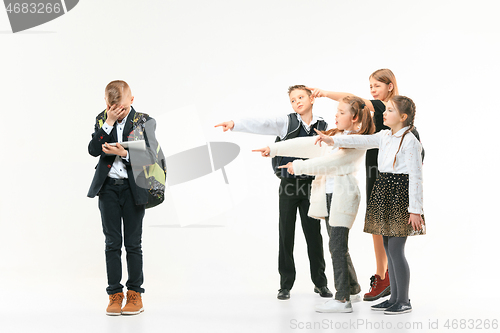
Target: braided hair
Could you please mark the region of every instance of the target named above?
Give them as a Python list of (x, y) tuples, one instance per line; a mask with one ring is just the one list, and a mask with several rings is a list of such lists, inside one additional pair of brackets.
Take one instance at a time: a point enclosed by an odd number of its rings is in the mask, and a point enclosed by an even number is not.
[(405, 96), (397, 95), (392, 97), (391, 101), (393, 103), (400, 115), (406, 114), (408, 116), (404, 122), (404, 127), (409, 126), (402, 136), (398, 150), (394, 158), (393, 167), (394, 168), (396, 161), (396, 157), (399, 152), (404, 139), (405, 135), (412, 131), (414, 128), (414, 121), (416, 112), (416, 108), (415, 104), (411, 98)]

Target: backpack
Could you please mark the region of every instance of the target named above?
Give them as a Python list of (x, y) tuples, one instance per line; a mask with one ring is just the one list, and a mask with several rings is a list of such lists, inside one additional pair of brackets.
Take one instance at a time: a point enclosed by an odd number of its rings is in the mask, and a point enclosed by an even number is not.
[[(143, 166), (143, 170), (145, 178), (145, 187), (148, 191), (148, 202), (145, 207), (146, 209), (154, 207), (160, 204), (164, 201), (165, 195), (166, 171), (167, 170), (165, 158), (159, 143), (158, 143), (155, 156), (155, 163), (151, 165)], [(131, 135), (129, 135), (129, 141), (144, 140), (145, 125), (149, 116), (147, 114), (136, 112), (134, 116)], [(108, 116), (105, 110), (98, 119), (99, 127), (102, 127)]]
[[(298, 136), (300, 131), (300, 122), (297, 117), (295, 112), (288, 114), (288, 126), (287, 133), (283, 139), (283, 141), (294, 138)], [(276, 156), (272, 158), (272, 167), (275, 174), (278, 178), (281, 178), (281, 169), (277, 168), (281, 165), (282, 156)], [(322, 119), (317, 121), (317, 126), (311, 128), (315, 128), (320, 131), (324, 131), (327, 127), (327, 123)], [(282, 139), (277, 135), (275, 142), (280, 142)]]

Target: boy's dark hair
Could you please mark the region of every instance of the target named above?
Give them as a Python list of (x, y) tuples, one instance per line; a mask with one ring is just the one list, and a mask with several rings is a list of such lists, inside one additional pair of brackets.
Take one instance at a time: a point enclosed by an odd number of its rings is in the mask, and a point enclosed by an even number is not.
[(106, 86), (105, 91), (105, 96), (109, 105), (111, 106), (115, 104), (119, 104), (122, 98), (124, 91), (129, 90), (130, 90), (130, 88), (128, 84), (124, 81), (120, 80), (116, 80), (111, 82)]
[(293, 85), (295, 86), (290, 86), (288, 89), (288, 94), (289, 96), (291, 92), (298, 89), (306, 91), (309, 97), (312, 93), (312, 91), (308, 89), (307, 88), (305, 85)]

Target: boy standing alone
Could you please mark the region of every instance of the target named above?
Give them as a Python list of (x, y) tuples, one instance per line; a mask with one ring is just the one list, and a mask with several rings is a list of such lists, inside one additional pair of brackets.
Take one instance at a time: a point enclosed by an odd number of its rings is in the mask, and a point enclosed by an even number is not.
[[(311, 278), (315, 286), (314, 291), (324, 297), (332, 297), (333, 295), (327, 287), (327, 279), (325, 273), (325, 265), (320, 221), (308, 216), (310, 187), (314, 177), (306, 176), (297, 176), (289, 174), (286, 169), (281, 169), (280, 179), (281, 177), (279, 196), (279, 263), (278, 268), (280, 276), (280, 287), (277, 298), (281, 300), (290, 299), (290, 291), (293, 286), (296, 275), (293, 254), (296, 214), (298, 209), (300, 214), (302, 227), (306, 240), (310, 266)], [(231, 130), (258, 134), (275, 135), (284, 140), (296, 137), (311, 136), (316, 135), (314, 129), (325, 130), (328, 125), (322, 119), (313, 115), (312, 110), (314, 99), (310, 97), (311, 91), (302, 85), (290, 86), (288, 92), (294, 113), (280, 117), (266, 119), (248, 118), (224, 122), (215, 126), (221, 126), (224, 131)], [(279, 166), (284, 165), (294, 160), (294, 158), (283, 157), (279, 162)]]
[[(89, 154), (95, 157), (99, 156), (99, 161), (87, 196), (92, 198), (98, 195), (103, 230), (105, 237), (105, 253), (108, 285), (106, 289), (110, 301), (106, 311), (106, 315), (118, 315), (122, 314), (131, 315), (143, 312), (143, 307), (141, 295), (144, 291), (142, 287), (143, 279), (142, 237), (142, 222), (145, 212), (145, 205), (148, 201), (148, 192), (144, 185), (144, 174), (139, 172), (143, 166), (153, 164), (157, 143), (155, 139), (155, 121), (147, 115), (136, 112), (131, 105), (134, 99), (127, 83), (123, 81), (113, 81), (108, 84), (105, 90), (105, 97), (107, 108), (97, 116), (94, 132), (88, 147)], [(134, 139), (134, 132), (138, 130), (136, 124), (138, 119), (147, 119), (144, 136), (147, 148), (144, 152), (135, 150), (129, 152), (120, 143)], [(127, 301), (122, 310), (123, 293), (121, 256), (122, 238), (125, 244), (128, 275), (127, 288)], [(114, 146), (108, 143), (117, 143)]]

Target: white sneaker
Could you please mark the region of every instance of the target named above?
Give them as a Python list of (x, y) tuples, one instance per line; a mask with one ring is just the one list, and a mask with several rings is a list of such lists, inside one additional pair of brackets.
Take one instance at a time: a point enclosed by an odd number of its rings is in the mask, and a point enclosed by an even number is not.
[(351, 303), (351, 301), (342, 302), (338, 300), (330, 300), (325, 303), (320, 305), (316, 305), (315, 308), (316, 312), (327, 313), (349, 313), (353, 311)]
[(360, 302), (362, 299), (360, 295), (361, 294), (358, 294), (354, 295), (350, 295), (350, 299), (351, 303)]

